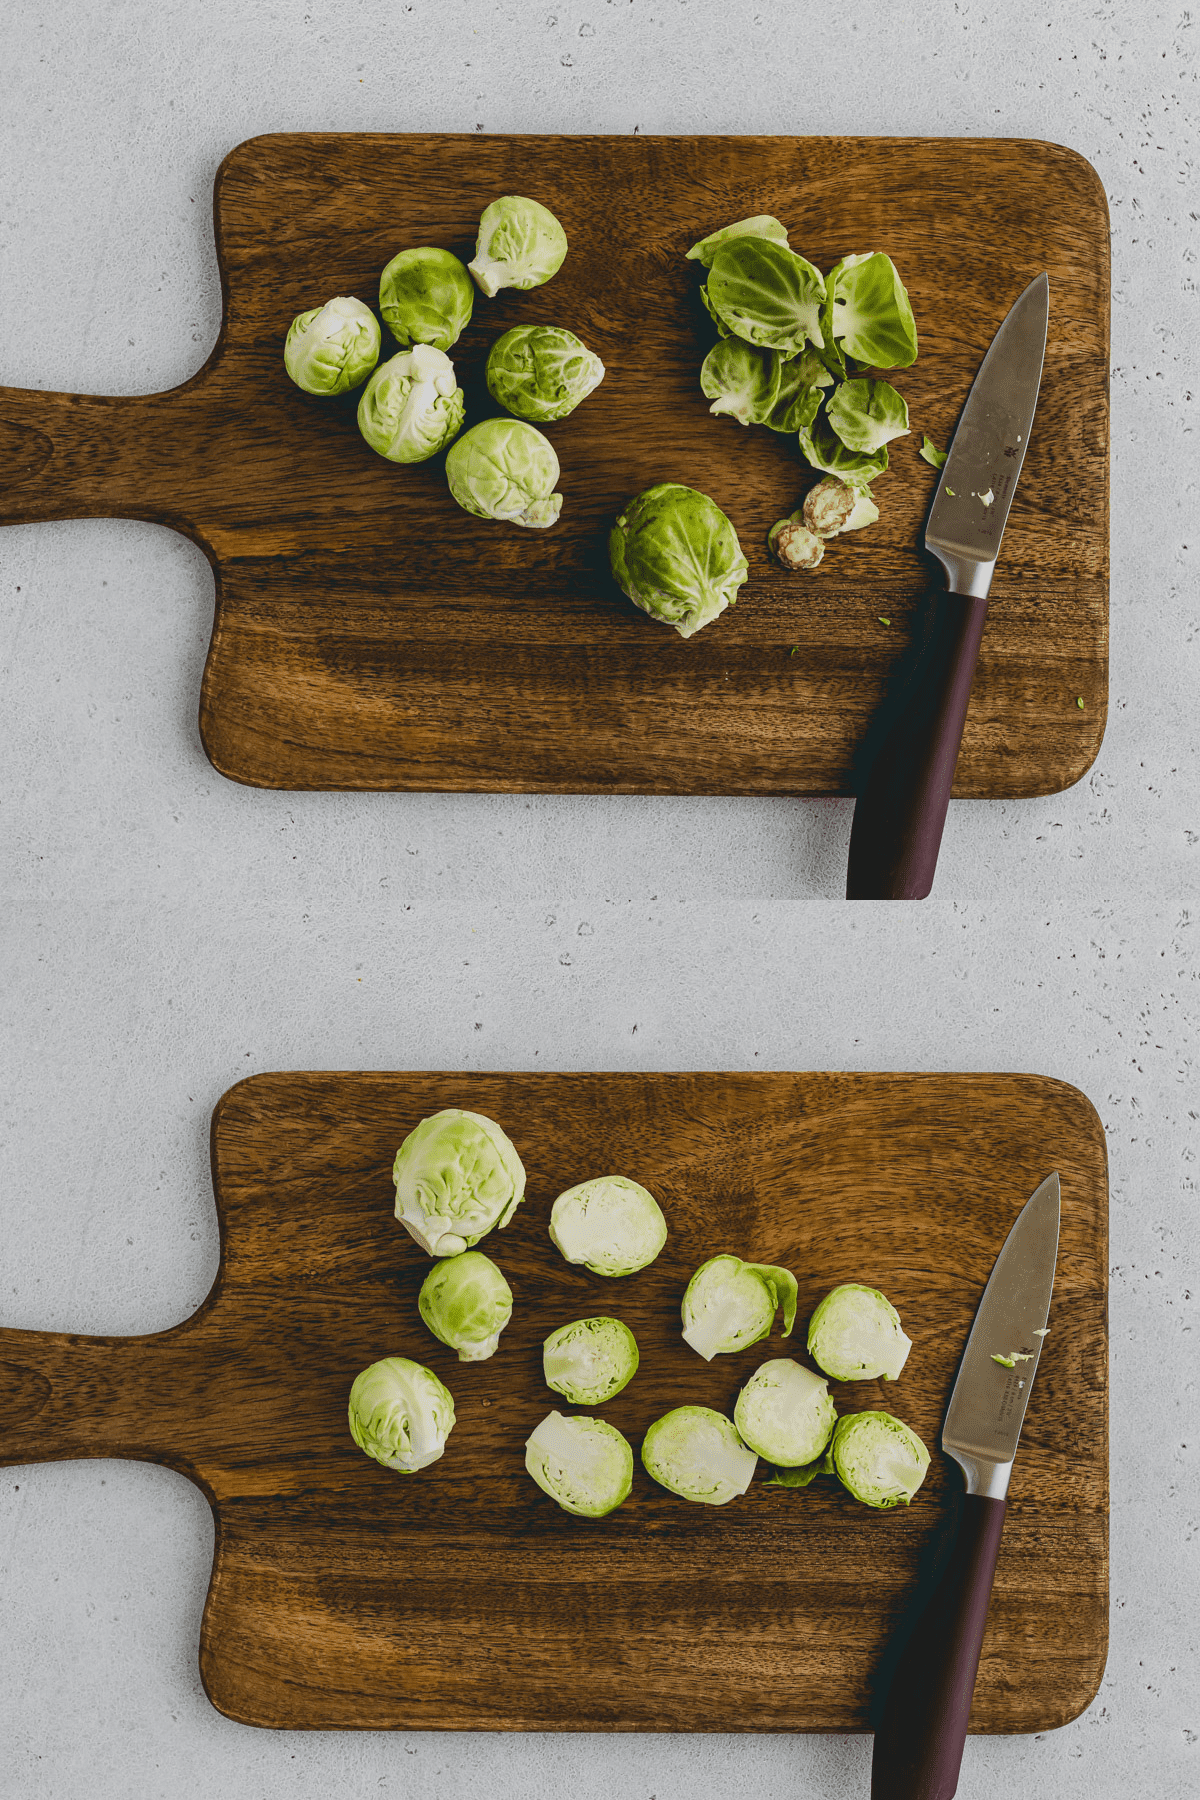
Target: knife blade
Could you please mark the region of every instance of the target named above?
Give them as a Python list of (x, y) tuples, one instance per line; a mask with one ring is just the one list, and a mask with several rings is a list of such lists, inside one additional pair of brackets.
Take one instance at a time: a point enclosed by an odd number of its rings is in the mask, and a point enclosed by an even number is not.
[(997, 557), (1028, 445), (1040, 386), (1049, 317), (1049, 278), (1043, 273), (1026, 287), (1000, 325), (976, 375), (939, 478), (925, 533), (925, 546), (946, 571), (949, 589), (930, 598), (915, 659), (867, 734), (850, 843), (846, 897), (853, 899), (925, 898), (932, 887)]
[(1046, 1330), (1057, 1256), (1061, 1205), (1058, 1173), (1043, 1181), (1021, 1210), (1001, 1250), (979, 1304), (948, 1405), (942, 1436), (943, 1448), (964, 1470), (965, 1496), (957, 1533), (946, 1567), (897, 1664), (876, 1732), (872, 1768), (871, 1800), (952, 1800), (957, 1786), (1006, 1507), (1009, 1480)]

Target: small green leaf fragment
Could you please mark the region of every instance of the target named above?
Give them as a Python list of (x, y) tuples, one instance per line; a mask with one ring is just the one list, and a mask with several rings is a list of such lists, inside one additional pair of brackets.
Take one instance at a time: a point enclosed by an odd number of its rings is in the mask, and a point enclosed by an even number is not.
[(924, 434), (922, 447), (918, 453), (920, 457), (936, 469), (940, 470), (945, 465), (949, 453), (938, 450), (928, 434)]
[(1015, 1365), (1014, 1359), (1010, 1356), (994, 1353), (991, 1359), (996, 1363), (1006, 1368), (1012, 1369)]
[(955, 490), (953, 490), (946, 485), (944, 492), (951, 497), (955, 497)]
[(789, 657), (798, 653), (800, 646), (798, 645), (794, 645), (789, 652)]
[(1077, 706), (1080, 710), (1084, 710), (1084, 700), (1082, 696), (1078, 696), (1077, 699)]
[(885, 626), (890, 626), (891, 622), (889, 618), (879, 616), (879, 623)]

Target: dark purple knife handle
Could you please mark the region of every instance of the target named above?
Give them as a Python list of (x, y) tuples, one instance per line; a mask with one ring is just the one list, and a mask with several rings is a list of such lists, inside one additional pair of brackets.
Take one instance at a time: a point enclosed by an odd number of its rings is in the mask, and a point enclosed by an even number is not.
[(1007, 1502), (975, 1494), (965, 1497), (960, 1526), (947, 1566), (897, 1665), (874, 1739), (871, 1800), (950, 1800), (956, 1791)]
[(907, 681), (894, 698), (885, 702), (878, 741), (858, 793), (850, 839), (847, 899), (922, 899), (932, 887), (986, 614), (988, 600), (942, 592), (931, 597), (927, 635)]

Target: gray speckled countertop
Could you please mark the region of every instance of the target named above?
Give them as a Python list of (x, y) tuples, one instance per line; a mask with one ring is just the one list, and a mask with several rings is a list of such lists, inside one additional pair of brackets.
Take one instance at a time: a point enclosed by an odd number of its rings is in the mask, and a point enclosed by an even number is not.
[[(1108, 188), (1114, 228), (1112, 698), (1107, 740), (1089, 777), (1056, 799), (954, 806), (934, 899), (914, 907), (837, 904), (850, 817), (845, 802), (257, 794), (224, 782), (203, 759), (195, 718), (213, 584), (200, 550), (164, 529), (117, 521), (17, 528), (0, 534), (0, 801), (3, 811), (0, 1323), (91, 1332), (145, 1332), (186, 1316), (210, 1286), (219, 1250), (207, 1168), (207, 1118), (218, 1095), (243, 1073), (276, 1067), (985, 1068), (1045, 1071), (1083, 1087), (1109, 1132), (1112, 1186), (1112, 1643), (1102, 1693), (1081, 1720), (1041, 1739), (971, 1740), (960, 1793), (998, 1800), (1168, 1800), (1200, 1790), (1196, 1297), (1200, 604), (1198, 589), (1197, 28), (1191, 11), (1107, 0), (1058, 7), (926, 0), (917, 26), (900, 9), (714, 0), (542, 0), (540, 5), (307, 0), (12, 1), (0, 17), (0, 383), (110, 393), (160, 390), (190, 375), (212, 347), (221, 313), (209, 205), (216, 164), (240, 138), (277, 129), (985, 134), (1055, 138), (1091, 158)], [(182, 1477), (152, 1466), (98, 1463), (5, 1470), (0, 1485), (0, 1757), (21, 1800), (408, 1794), (427, 1800), (676, 1800), (865, 1795), (870, 1741), (833, 1738), (619, 1738), (276, 1734), (238, 1728), (206, 1703), (195, 1651), (213, 1540), (207, 1503)]]

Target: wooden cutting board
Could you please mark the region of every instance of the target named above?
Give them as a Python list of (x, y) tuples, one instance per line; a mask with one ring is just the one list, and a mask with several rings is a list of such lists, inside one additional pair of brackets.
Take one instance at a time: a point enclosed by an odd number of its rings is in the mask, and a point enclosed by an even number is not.
[[(0, 1463), (92, 1456), (147, 1458), (180, 1469), (204, 1490), (216, 1514), (215, 1559), (199, 1646), (203, 1681), (214, 1704), (236, 1720), (270, 1727), (862, 1731), (879, 1662), (952, 1518), (962, 1479), (937, 1450), (942, 1412), (978, 1299), (1016, 1211), (1051, 1168), (1062, 1174), (1062, 1232), (1051, 1324), (1018, 1454), (972, 1720), (975, 1731), (1034, 1733), (1073, 1719), (1097, 1692), (1107, 1643), (1106, 1152), (1100, 1121), (1078, 1090), (1037, 1076), (799, 1074), (581, 1075), (576, 1074), (267, 1074), (232, 1088), (213, 1114), (212, 1159), (223, 1255), (215, 1288), (194, 1317), (166, 1333), (128, 1340), (0, 1331)], [(602, 1412), (636, 1444), (654, 1417), (682, 1402), (727, 1408), (760, 1361), (802, 1351), (806, 1317), (829, 1286), (856, 1277), (883, 1287), (915, 1342), (899, 1382), (835, 1387), (841, 1411), (880, 1404), (910, 1422), (934, 1452), (927, 1481), (910, 1508), (881, 1514), (858, 1505), (831, 1480), (797, 1493), (754, 1483), (745, 1497), (721, 1509), (689, 1504), (654, 1485), (638, 1465), (631, 1500), (603, 1521), (575, 1520), (543, 1495), (523, 1469), (524, 1438), (559, 1400), (541, 1382), (540, 1341), (559, 1323), (605, 1310), (627, 1319), (641, 1345), (640, 1373)], [(430, 1264), (392, 1218), (391, 1162), (398, 1142), (423, 1115), (450, 1103), (485, 1112), (509, 1129), (529, 1170), (528, 1198), (508, 1228), (485, 1241), (515, 1290), (514, 1316), (490, 1362), (464, 1366), (420, 1324), (415, 1297)], [(434, 1368), (454, 1392), (458, 1419), (443, 1459), (416, 1477), (388, 1473), (355, 1448), (345, 1423), (348, 1388), (361, 1367), (398, 1352)], [(792, 1267), (801, 1285), (796, 1334), (705, 1364), (680, 1339), (679, 1299), (695, 1266), (722, 1250)], [(577, 1179), (617, 1170), (642, 1178), (662, 1201), (671, 1232), (660, 1259), (636, 1277), (612, 1282), (565, 1264), (546, 1234), (552, 1197)]]
[[(855, 755), (931, 576), (917, 541), (937, 477), (916, 455), (925, 431), (945, 448), (978, 364), (1007, 309), (1033, 275), (1049, 271), (1051, 312), (1043, 388), (1028, 458), (1006, 533), (954, 791), (965, 797), (1053, 793), (1081, 778), (1100, 748), (1107, 702), (1109, 248), (1106, 198), (1093, 168), (1065, 148), (1025, 140), (291, 135), (252, 139), (229, 154), (215, 180), (215, 230), (226, 303), (220, 339), (203, 370), (173, 393), (116, 399), (0, 389), (0, 523), (96, 515), (134, 516), (172, 525), (200, 543), (216, 572), (216, 615), (199, 710), (203, 742), (218, 771), (264, 787), (581, 792), (847, 794)], [(556, 322), (574, 329), (607, 364), (605, 382), (571, 418), (548, 429), (562, 463), (563, 518), (545, 533), (471, 519), (449, 497), (441, 458), (416, 469), (386, 464), (358, 436), (354, 396), (330, 403), (301, 394), (284, 375), (281, 346), (293, 315), (341, 292), (375, 303), (381, 268), (399, 248), (435, 242), (468, 259), (483, 206), (514, 190), (545, 200), (562, 219), (572, 247), (561, 272), (541, 291), (482, 299), (455, 353), (472, 421), (495, 411), (481, 379), (489, 345), (514, 322)], [(813, 479), (792, 440), (709, 416), (697, 374), (713, 335), (685, 249), (715, 226), (764, 210), (783, 218), (797, 248), (826, 271), (846, 251), (886, 249), (907, 281), (920, 333), (920, 361), (895, 379), (909, 401), (914, 435), (893, 444), (891, 470), (876, 485), (880, 524), (832, 546), (817, 575), (786, 574), (768, 559), (764, 538)], [(605, 536), (620, 505), (648, 484), (677, 480), (709, 492), (734, 520), (751, 569), (735, 610), (688, 642), (637, 612), (610, 581)]]

